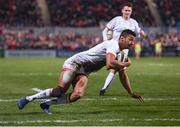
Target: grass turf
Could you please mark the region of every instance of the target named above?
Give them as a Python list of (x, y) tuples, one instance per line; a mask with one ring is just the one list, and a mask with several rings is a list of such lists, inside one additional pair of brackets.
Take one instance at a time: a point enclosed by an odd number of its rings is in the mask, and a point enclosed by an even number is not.
[(16, 106), (16, 100), (22, 96), (29, 95), (36, 93), (30, 89), (35, 87), (42, 89), (53, 87), (57, 85), (59, 75), (64, 59), (60, 58), (53, 59), (49, 58), (45, 59), (37, 58), (0, 59), (0, 125), (17, 125), (22, 126), (37, 125), (41, 126), (58, 125), (62, 126), (67, 125), (79, 126), (80, 125), (90, 125), (117, 126), (115, 125), (124, 126), (135, 126), (154, 125), (158, 126), (162, 125), (171, 126), (179, 126), (180, 124), (180, 75), (180, 57), (174, 57), (170, 58), (166, 57), (166, 58), (157, 59), (153, 58), (143, 58), (139, 60), (132, 59), (133, 64), (131, 66), (128, 70), (129, 77), (134, 91), (141, 93), (145, 97), (145, 102), (142, 103), (130, 98), (129, 96), (120, 83), (117, 75), (105, 96), (99, 96), (99, 90), (102, 86), (108, 72), (105, 68), (93, 74), (89, 77), (88, 89), (87, 87), (84, 97), (80, 100), (74, 103), (67, 105), (58, 105), (52, 106), (53, 115), (47, 115), (42, 112), (39, 107), (39, 100), (29, 104), (26, 108), (21, 111), (18, 110)]

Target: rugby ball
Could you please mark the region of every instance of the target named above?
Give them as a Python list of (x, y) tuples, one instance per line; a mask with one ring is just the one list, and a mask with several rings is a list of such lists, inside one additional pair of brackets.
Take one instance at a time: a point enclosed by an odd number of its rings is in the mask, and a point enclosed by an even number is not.
[(121, 51), (119, 54), (118, 52), (117, 59), (122, 62), (127, 62), (128, 60), (128, 56), (125, 52)]
[[(118, 53), (117, 57), (118, 61), (125, 62), (129, 61), (128, 60), (128, 56), (125, 52), (121, 51), (122, 52)], [(121, 70), (127, 69), (127, 67), (125, 67)]]

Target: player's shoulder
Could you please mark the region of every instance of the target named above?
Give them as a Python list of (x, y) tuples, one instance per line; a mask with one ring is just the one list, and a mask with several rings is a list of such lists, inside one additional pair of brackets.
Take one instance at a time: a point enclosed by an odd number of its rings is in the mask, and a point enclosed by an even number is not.
[(107, 47), (114, 47), (115, 45), (115, 48), (118, 44), (118, 41), (113, 39), (105, 41), (104, 40), (104, 45)]
[(114, 43), (118, 43), (118, 41), (114, 39), (110, 39), (112, 40), (107, 40), (103, 42), (106, 43), (112, 43), (110, 44)]
[(136, 24), (138, 24), (137, 20), (133, 19), (135, 18), (130, 18), (130, 21)]
[(122, 18), (122, 16), (117, 16), (112, 19), (116, 20), (121, 20)]

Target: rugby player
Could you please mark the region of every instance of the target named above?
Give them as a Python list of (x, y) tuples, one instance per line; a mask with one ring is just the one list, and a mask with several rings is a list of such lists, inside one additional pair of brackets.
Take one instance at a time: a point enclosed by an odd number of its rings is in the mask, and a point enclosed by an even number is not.
[[(30, 96), (22, 97), (17, 103), (17, 105), (19, 109), (23, 109), (29, 102), (31, 102), (36, 99), (43, 99), (52, 98), (40, 104), (41, 109), (45, 112), (51, 115), (51, 111), (49, 109), (50, 105), (57, 104), (65, 104), (74, 102), (81, 98), (84, 94), (88, 81), (88, 77), (90, 73), (99, 70), (104, 66), (106, 66), (108, 70), (113, 69), (119, 72), (120, 81), (131, 97), (138, 99), (143, 102), (143, 97), (140, 95), (134, 92), (133, 91), (130, 84), (126, 70), (120, 71), (118, 70), (122, 70), (122, 68), (130, 66), (131, 62), (130, 58), (127, 62), (121, 62), (117, 60), (117, 54), (124, 49), (128, 49), (130, 46), (134, 45), (134, 42), (136, 35), (133, 31), (126, 29), (128, 30), (123, 30), (118, 41), (114, 40), (108, 41), (103, 42), (88, 50), (77, 54), (67, 59), (64, 63), (60, 77), (58, 86), (54, 88), (50, 88), (42, 91), (36, 94)], [(73, 88), (72, 92), (68, 93), (67, 92), (67, 91), (72, 83), (73, 87)]]
[[(113, 18), (112, 20), (108, 22), (105, 28), (102, 33), (103, 35), (103, 39), (104, 41), (114, 39), (114, 40), (118, 40), (120, 35), (123, 30), (128, 29), (132, 30), (133, 31), (137, 34), (138, 37), (142, 36), (143, 37), (147, 37), (147, 34), (140, 28), (138, 23), (135, 19), (131, 18), (131, 17), (133, 6), (130, 2), (125, 2), (127, 3), (122, 4), (121, 10), (122, 14), (122, 16), (118, 16)], [(111, 69), (110, 72), (106, 78), (106, 79), (103, 86), (100, 90), (99, 93), (100, 95), (104, 95), (106, 90), (113, 80), (115, 76), (115, 70)], [(127, 49), (126, 48), (123, 52), (127, 55), (128, 55), (129, 50)]]

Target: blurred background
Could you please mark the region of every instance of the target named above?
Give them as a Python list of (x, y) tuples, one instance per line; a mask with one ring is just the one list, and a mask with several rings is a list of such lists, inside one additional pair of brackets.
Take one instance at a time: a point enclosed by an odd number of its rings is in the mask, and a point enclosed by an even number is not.
[[(24, 56), (33, 57), (37, 56), (44, 57), (55, 57), (70, 56), (75, 53), (86, 50), (99, 43), (102, 42), (102, 32), (107, 22), (116, 16), (121, 15), (121, 4), (127, 0), (0, 0), (0, 57), (15, 57)], [(129, 54), (138, 58), (142, 56), (154, 56), (158, 57), (165, 56), (180, 56), (180, 4), (179, 0), (130, 0), (134, 6), (132, 17), (137, 20), (144, 31), (148, 33), (149, 39), (137, 39), (137, 46), (134, 47), (140, 52), (139, 56), (133, 51)], [(161, 53), (156, 54), (156, 49), (160, 49)]]
[[(180, 0), (0, 0), (0, 126), (94, 126), (180, 126)], [(17, 108), (16, 103), (21, 96), (30, 95), (36, 92), (32, 88), (40, 89), (53, 88), (58, 84), (59, 73), (65, 59), (64, 57), (68, 57), (78, 52), (86, 50), (97, 44), (102, 42), (102, 31), (105, 27), (106, 23), (116, 16), (121, 15), (121, 5), (127, 1), (133, 2), (134, 7), (132, 17), (137, 20), (140, 26), (148, 34), (148, 38), (137, 38), (136, 42), (135, 49), (130, 52), (132, 59), (133, 66), (128, 69), (128, 73), (134, 91), (139, 93), (144, 96), (146, 102), (140, 103), (130, 98), (127, 92), (122, 88), (118, 78), (113, 81), (105, 96), (99, 97), (99, 91), (103, 84), (105, 79), (109, 72), (104, 68), (97, 73), (93, 73), (89, 78), (87, 89), (84, 98), (74, 104), (53, 106), (53, 115), (48, 116), (43, 114), (39, 106), (40, 101), (36, 101), (26, 107), (28, 108), (20, 112)]]

